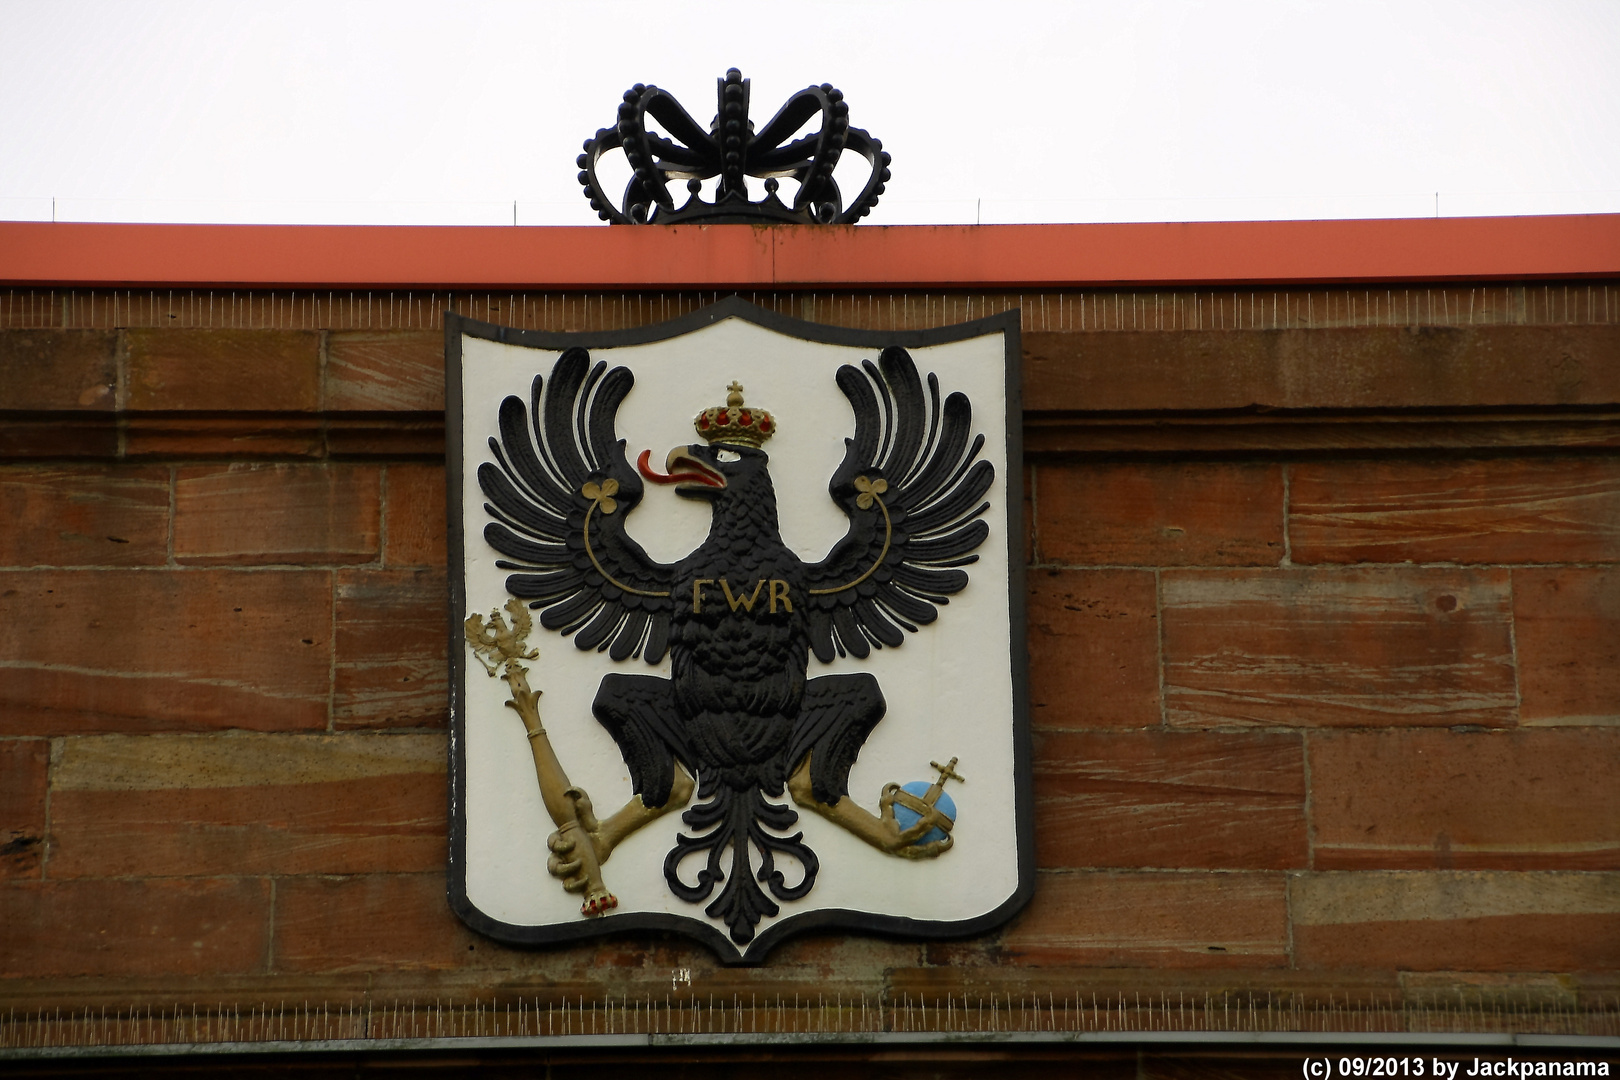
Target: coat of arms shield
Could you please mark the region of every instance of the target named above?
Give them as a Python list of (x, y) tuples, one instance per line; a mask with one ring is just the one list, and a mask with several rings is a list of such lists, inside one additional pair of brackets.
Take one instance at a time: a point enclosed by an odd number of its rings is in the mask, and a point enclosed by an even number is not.
[(757, 963), (786, 935), (820, 927), (934, 938), (970, 935), (1004, 922), (1028, 900), (1034, 880), (1023, 632), (1022, 511), (1016, 311), (932, 331), (864, 331), (807, 323), (731, 299), (660, 326), (592, 334), (524, 331), (446, 316), (452, 681), (450, 901), (473, 929), (510, 943), (564, 942), (626, 930), (676, 931), (704, 941), (727, 963)]

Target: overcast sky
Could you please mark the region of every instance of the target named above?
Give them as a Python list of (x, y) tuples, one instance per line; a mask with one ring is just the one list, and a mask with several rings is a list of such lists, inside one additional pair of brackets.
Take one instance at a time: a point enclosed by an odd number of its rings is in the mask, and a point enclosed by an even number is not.
[(760, 126), (794, 90), (827, 81), (846, 91), (853, 125), (866, 128), (894, 155), (893, 180), (869, 223), (1067, 222), (1432, 216), (1445, 215), (1620, 212), (1620, 0), (1471, 2), (1018, 2), (839, 3), (595, 2), (185, 3), (0, 0), (0, 218), (42, 220), (58, 220), (512, 225), (547, 225), (596, 223), (573, 177), (581, 142), (613, 119), (622, 91), (641, 81), (672, 91), (705, 124), (714, 114), (714, 80), (734, 65), (752, 79), (753, 119)]

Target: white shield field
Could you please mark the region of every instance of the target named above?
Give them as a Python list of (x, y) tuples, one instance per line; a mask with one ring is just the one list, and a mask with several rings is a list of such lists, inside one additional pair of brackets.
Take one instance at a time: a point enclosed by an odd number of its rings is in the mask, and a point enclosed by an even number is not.
[[(1007, 316), (939, 331), (880, 333), (817, 327), (729, 301), (670, 325), (594, 335), (525, 333), (454, 319), (447, 340), (451, 401), (461, 406), (450, 422), (452, 591), (456, 605), (451, 894), (461, 916), (482, 933), (513, 942), (559, 942), (622, 931), (675, 930), (703, 939), (727, 962), (760, 962), (771, 945), (798, 929), (821, 927), (932, 937), (971, 935), (1004, 921), (1026, 901), (1034, 882), (1023, 696), (1021, 482), (1016, 424), (1016, 320)], [(877, 679), (888, 707), (849, 772), (849, 798), (876, 814), (884, 784), (936, 780), (931, 764), (955, 758), (962, 781), (945, 784), (958, 810), (950, 849), (930, 860), (887, 855), (822, 816), (799, 809), (795, 826), (821, 863), (813, 888), (761, 922), (752, 940), (738, 943), (704, 906), (675, 896), (665, 878), (665, 859), (684, 827), (677, 812), (661, 817), (623, 840), (600, 869), (619, 906), (608, 914), (589, 918), (547, 869), (547, 839), (557, 827), (544, 806), (523, 722), (507, 704), (508, 683), (486, 674), (462, 637), (459, 619), (500, 609), (510, 599), (498, 553), (484, 538), (491, 518), (476, 470), (491, 459), (501, 399), (515, 395), (527, 404), (535, 375), (548, 375), (566, 346), (584, 346), (594, 361), (631, 370), (635, 384), (618, 409), (615, 427), (631, 463), (646, 449), (658, 464), (672, 448), (697, 442), (693, 417), (725, 401), (728, 384), (741, 382), (749, 405), (773, 413), (777, 430), (766, 445), (783, 541), (806, 564), (822, 561), (851, 525), (827, 489), (856, 425), (851, 404), (834, 381), (839, 366), (877, 359), (881, 347), (904, 345), (921, 375), (936, 374), (942, 394), (961, 391), (972, 404), (972, 430), (985, 438), (979, 455), (996, 469), (983, 519), (990, 529), (967, 572), (970, 582), (900, 646), (823, 663), (810, 655), (807, 677), (865, 671)], [(557, 760), (603, 818), (632, 798), (631, 774), (615, 741), (591, 713), (599, 685), (609, 672), (671, 677), (670, 655), (655, 663), (577, 649), (572, 638), (542, 628), (535, 611), (527, 673)], [(651, 484), (622, 527), (654, 561), (674, 564), (705, 541), (711, 526), (710, 506)], [(779, 864), (791, 883), (803, 867)], [(786, 790), (772, 800), (793, 807)]]

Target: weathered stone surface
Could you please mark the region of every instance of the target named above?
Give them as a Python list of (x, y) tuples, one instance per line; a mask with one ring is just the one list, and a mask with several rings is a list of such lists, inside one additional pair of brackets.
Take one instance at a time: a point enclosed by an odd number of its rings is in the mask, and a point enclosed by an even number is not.
[(260, 879), (217, 879), (204, 881), (128, 880), (22, 882), (0, 883), (0, 977), (218, 975), (265, 971), (270, 920), (270, 882)]
[(324, 406), (329, 411), (441, 411), (444, 407), (444, 333), (432, 331), (335, 331), (328, 334)]
[(1523, 724), (1591, 724), (1620, 725), (1620, 568), (1513, 569), (1512, 573), (1515, 636)]
[(315, 411), (319, 406), (319, 332), (298, 330), (134, 329), (125, 332), (127, 345), (127, 408), (137, 410), (278, 411)]
[(67, 465), (59, 466), (0, 466), (0, 519), (7, 523), (0, 530), (0, 566), (117, 566), (162, 565), (167, 559), (169, 504), (169, 469), (160, 467)]
[(328, 427), (317, 414), (281, 412), (264, 414), (248, 412), (213, 415), (157, 411), (119, 415), (123, 457), (162, 461), (211, 459), (230, 461), (297, 458), (310, 459), (326, 456), (322, 430)]
[[(1620, 474), (1609, 451), (1620, 382), (1620, 327), (1546, 326), (1466, 330), (1026, 333), (1030, 651), (1040, 872), (1033, 906), (1008, 926), (965, 941), (917, 943), (827, 932), (785, 943), (762, 969), (724, 969), (701, 944), (650, 932), (539, 951), (504, 948), (466, 929), (445, 904), (444, 734), (447, 707), (445, 564), (442, 335), (431, 331), (36, 331), (0, 333), (0, 451), (46, 463), (0, 467), (0, 608), (0, 966), (11, 988), (49, 984), (64, 1004), (137, 987), (152, 1000), (328, 992), (596, 994), (694, 974), (693, 995), (862, 987), (878, 994), (1095, 987), (1308, 988), (1312, 994), (1544, 987), (1558, 1003), (1613, 992), (1620, 963), (1620, 750)], [(601, 326), (618, 297), (576, 296), (572, 326)], [(882, 300), (863, 296), (855, 320), (893, 320)], [(367, 325), (360, 306), (306, 325)], [(168, 321), (159, 297), (132, 325)], [(169, 471), (181, 479), (172, 538)]]
[(50, 749), (48, 741), (37, 739), (0, 739), (0, 879), (40, 877), (45, 845), (48, 772)]
[(178, 470), (176, 485), (175, 558), (185, 565), (348, 564), (373, 562), (378, 558), (380, 538), (380, 470), (374, 466), (339, 464), (277, 464), (188, 467)]
[(445, 880), (442, 872), (401, 875), (378, 874), (338, 878), (300, 878), (279, 883), (276, 900), (274, 969), (283, 972), (331, 972), (443, 969), (517, 962), (512, 950), (472, 933), (451, 911), (445, 897)]
[(1042, 867), (1145, 867), (1231, 869), (1286, 869), (1306, 866), (1305, 771), (1301, 737), (1291, 734), (1172, 732), (1159, 731), (1052, 733), (1037, 737), (1035, 758), (1037, 855)]
[(449, 686), (447, 650), (446, 583), (442, 572), (425, 570), (340, 570), (336, 590), (336, 657), (333, 712), (334, 724), (340, 728), (357, 728), (442, 726), (447, 722)]
[[(998, 947), (982, 953), (984, 961), (998, 964), (1177, 967), (1285, 967), (1288, 962), (1288, 933), (1284, 875), (1255, 873), (1171, 873), (1081, 872), (1041, 875), (1032, 903), (1005, 931)], [(966, 944), (950, 948), (959, 961), (967, 964), (987, 946)]]
[(1281, 725), (1308, 727), (1386, 725), (1511, 725), (1517, 717), (1507, 571), (1406, 568), (1381, 570), (1165, 571), (1161, 585), (1167, 717), (1172, 726)]
[(53, 734), (102, 731), (186, 731), (237, 728), (264, 730), (326, 728), (331, 672), (331, 575), (313, 571), (264, 572), (143, 570), (0, 571), (0, 734)]
[(421, 871), (442, 868), (445, 859), (444, 740), (440, 735), (280, 735), (239, 733), (226, 737), (164, 736), (103, 736), (66, 739), (54, 773), (52, 800), (52, 877), (190, 876)]
[(385, 561), (393, 566), (426, 566), (441, 570), (446, 566), (447, 554), (446, 539), (447, 517), (445, 482), (445, 469), (442, 465), (395, 464), (388, 467), (386, 478), (386, 525), (387, 535)]
[(1062, 570), (1041, 568), (1028, 573), (1029, 605), (1027, 610), (1031, 719), (1034, 726), (1053, 729), (1141, 727), (1160, 724), (1159, 639), (1155, 580), (1151, 572), (1135, 570)]
[(1289, 897), (1296, 965), (1308, 968), (1395, 968), (1407, 970), (1492, 971), (1612, 971), (1620, 962), (1620, 873), (1415, 871), (1411, 872), (1339, 872), (1300, 874), (1291, 878)]
[(1455, 462), (1374, 461), (1305, 463), (1290, 467), (1289, 523), (1292, 558), (1297, 563), (1402, 562), (1520, 563), (1609, 562), (1620, 560), (1620, 459), (1563, 455), (1556, 458), (1513, 458)]
[(34, 329), (0, 330), (0, 411), (110, 411), (116, 407), (117, 359), (117, 333), (112, 331)]
[(1620, 403), (1620, 326), (1474, 326), (1470, 327), (1354, 328), (1275, 330), (1179, 330), (1175, 332), (1027, 332), (1023, 333), (1025, 406), (1032, 411), (1220, 410), (1259, 407), (1287, 409), (1449, 408), (1491, 406), (1600, 405)]
[(1199, 566), (1277, 565), (1283, 556), (1283, 483), (1280, 465), (1180, 463), (1089, 463), (1041, 466), (1036, 469), (1037, 561), (1072, 565)]
[(44, 460), (59, 462), (64, 460), (111, 459), (119, 456), (121, 439), (117, 415), (109, 412), (82, 412), (73, 414), (9, 413), (0, 410), (0, 458), (17, 461)]
[(1315, 868), (1321, 869), (1488, 869), (1620, 869), (1620, 730), (1567, 729), (1506, 732), (1400, 731), (1318, 733), (1310, 737)]

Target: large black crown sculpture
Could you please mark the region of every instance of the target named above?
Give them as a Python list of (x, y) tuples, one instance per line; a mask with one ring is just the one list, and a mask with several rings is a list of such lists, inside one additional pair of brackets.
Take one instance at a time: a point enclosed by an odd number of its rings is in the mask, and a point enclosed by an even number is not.
[[(750, 82), (734, 67), (718, 83), (719, 111), (707, 131), (670, 95), (654, 86), (638, 84), (624, 94), (616, 127), (599, 129), (578, 158), (579, 180), (599, 218), (618, 224), (733, 223), (796, 223), (851, 224), (864, 217), (877, 202), (889, 177), (890, 155), (865, 130), (850, 127), (844, 95), (827, 83), (795, 93), (759, 133), (748, 118)], [(864, 156), (872, 171), (858, 197), (846, 207), (832, 174), (845, 150)], [(596, 174), (602, 155), (621, 146), (633, 175), (617, 208)], [(778, 198), (779, 178), (790, 178), (800, 185), (791, 206)], [(755, 202), (748, 199), (746, 177), (764, 178), (765, 197)], [(667, 184), (686, 179), (689, 198), (678, 209)], [(719, 176), (714, 202), (700, 199), (702, 181)], [(820, 130), (788, 142), (819, 112)], [(668, 138), (647, 129), (648, 115), (662, 126)]]

